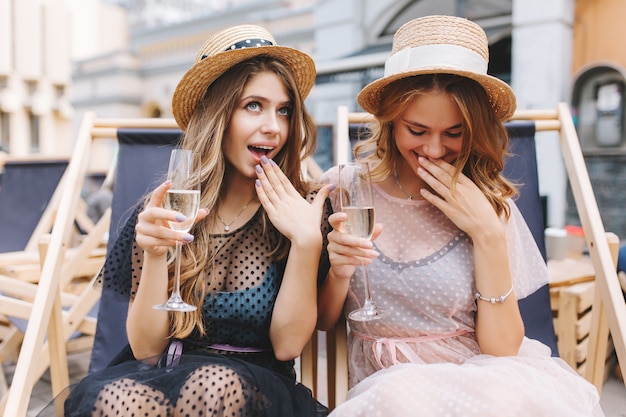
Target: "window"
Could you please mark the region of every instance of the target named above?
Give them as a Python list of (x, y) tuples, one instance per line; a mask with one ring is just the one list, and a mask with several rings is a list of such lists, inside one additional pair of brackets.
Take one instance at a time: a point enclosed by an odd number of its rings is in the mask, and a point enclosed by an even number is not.
[(600, 84), (597, 89), (596, 100), (596, 107), (597, 117), (595, 125), (595, 135), (596, 143), (600, 146), (619, 146), (622, 140), (623, 130), (623, 111), (624, 89), (622, 83), (614, 82), (607, 82), (609, 83)]
[(6, 112), (0, 110), (0, 150), (9, 153), (10, 149), (10, 114)]
[(626, 153), (626, 133), (624, 127), (624, 120), (626, 113), (626, 108), (624, 100), (626, 82), (621, 72), (606, 66), (600, 66), (589, 69), (578, 77), (574, 86), (572, 104), (577, 130), (583, 152), (587, 155), (606, 155), (618, 153)]
[(30, 111), (28, 112), (29, 120), (30, 133), (31, 143), (30, 141), (31, 147), (31, 152), (35, 153), (39, 152), (40, 148), (40, 117)]

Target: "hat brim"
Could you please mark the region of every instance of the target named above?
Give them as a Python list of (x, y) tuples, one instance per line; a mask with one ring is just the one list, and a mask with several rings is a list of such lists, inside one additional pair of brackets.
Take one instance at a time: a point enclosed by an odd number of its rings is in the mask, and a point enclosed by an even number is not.
[(183, 75), (174, 92), (172, 100), (172, 111), (175, 119), (180, 128), (185, 130), (196, 106), (205, 93), (209, 85), (235, 65), (248, 59), (261, 55), (274, 57), (284, 62), (292, 71), (303, 99), (307, 97), (315, 82), (316, 71), (314, 62), (310, 56), (296, 49), (284, 46), (273, 45), (225, 51), (212, 56), (196, 63)]
[(441, 67), (432, 67), (398, 73), (375, 80), (362, 89), (357, 98), (359, 105), (366, 111), (373, 114), (376, 113), (381, 97), (386, 87), (391, 83), (401, 79), (419, 75), (436, 74), (448, 74), (457, 75), (472, 79), (479, 83), (486, 91), (490, 101), (498, 119), (504, 122), (512, 117), (516, 108), (516, 98), (514, 92), (508, 84), (498, 78), (488, 75), (478, 74), (474, 72), (464, 71), (453, 69), (447, 70)]

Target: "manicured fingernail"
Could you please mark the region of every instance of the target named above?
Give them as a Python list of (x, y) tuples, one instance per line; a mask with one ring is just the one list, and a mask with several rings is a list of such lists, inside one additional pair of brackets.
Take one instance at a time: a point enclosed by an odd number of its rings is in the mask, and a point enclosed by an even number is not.
[(268, 163), (268, 159), (267, 157), (263, 155), (262, 157), (261, 155), (261, 161), (263, 164), (267, 164)]
[(188, 242), (192, 242), (194, 240), (194, 236), (190, 234), (185, 234), (183, 237), (183, 241)]
[(276, 166), (276, 163), (272, 160), (274, 159), (270, 159), (269, 161), (271, 166), (274, 167)]
[(331, 184), (329, 188), (329, 191), (333, 191), (337, 186), (337, 184)]
[(185, 221), (186, 219), (187, 218), (183, 215), (179, 213), (177, 213), (175, 217), (176, 221), (181, 222)]
[(257, 179), (255, 180), (255, 184), (257, 187), (261, 187), (261, 183), (259, 179)]
[(255, 168), (257, 173), (262, 173), (263, 171), (263, 170), (260, 165), (256, 165)]

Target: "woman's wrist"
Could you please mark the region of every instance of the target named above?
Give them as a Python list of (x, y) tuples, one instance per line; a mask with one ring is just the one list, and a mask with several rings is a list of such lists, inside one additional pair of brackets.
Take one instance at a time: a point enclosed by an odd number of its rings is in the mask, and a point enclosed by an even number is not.
[(318, 231), (317, 233), (308, 235), (299, 234), (290, 240), (292, 248), (296, 248), (309, 251), (314, 250), (321, 252), (323, 242), (321, 232)]
[(329, 270), (327, 278), (333, 282), (337, 282), (344, 283), (345, 281), (349, 281), (352, 275), (353, 274), (343, 274), (337, 271), (337, 268), (335, 268), (331, 266)]

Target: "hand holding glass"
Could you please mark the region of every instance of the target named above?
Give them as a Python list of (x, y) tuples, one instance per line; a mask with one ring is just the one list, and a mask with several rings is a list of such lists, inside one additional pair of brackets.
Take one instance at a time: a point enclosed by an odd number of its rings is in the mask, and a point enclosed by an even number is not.
[[(193, 171), (196, 167), (195, 154), (189, 150), (175, 149), (171, 153), (168, 171), (168, 178), (171, 182), (171, 187), (167, 192), (163, 204), (165, 209), (177, 211), (185, 216), (186, 220), (182, 222), (170, 221), (169, 225), (172, 230), (188, 232), (191, 228), (196, 218), (199, 209), (200, 195), (199, 182)], [(166, 311), (180, 311), (185, 312), (197, 310), (196, 306), (186, 303), (180, 295), (180, 270), (181, 242), (177, 239), (175, 257), (175, 274), (172, 292), (170, 297), (164, 304), (154, 305), (154, 309)]]
[[(373, 233), (375, 221), (375, 216), (369, 166), (365, 163), (354, 163), (339, 165), (339, 183), (341, 211), (347, 214), (346, 227), (349, 234), (369, 239)], [(365, 321), (378, 319), (382, 317), (383, 313), (376, 305), (372, 299), (367, 266), (363, 265), (365, 292), (364, 306), (349, 313), (349, 318), (356, 321)]]

